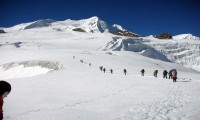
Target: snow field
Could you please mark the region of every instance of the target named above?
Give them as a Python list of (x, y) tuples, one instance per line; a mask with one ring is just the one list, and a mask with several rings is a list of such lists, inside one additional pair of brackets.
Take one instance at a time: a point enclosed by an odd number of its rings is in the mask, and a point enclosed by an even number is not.
[[(170, 62), (165, 62), (158, 59), (154, 59), (141, 55), (141, 51), (136, 51), (130, 43), (135, 41), (125, 37), (115, 39), (116, 36), (106, 33), (80, 33), (67, 30), (60, 31), (56, 31), (50, 27), (36, 28), (19, 31), (16, 29), (5, 35), (0, 35), (0, 56), (4, 56), (0, 59), (1, 73), (5, 72), (5, 65), (16, 64), (18, 69), (21, 64), (26, 67), (20, 68), (20, 72), (12, 71), (3, 75), (5, 80), (12, 84), (12, 91), (9, 96), (5, 99), (4, 106), (4, 119), (7, 120), (86, 120), (173, 120), (198, 120), (200, 111), (199, 109), (200, 105), (198, 101), (200, 100), (200, 84), (199, 80), (200, 76), (199, 72), (192, 69), (183, 67), (182, 65)], [(168, 41), (165, 40), (161, 41), (141, 38), (141, 42), (146, 42), (145, 45), (141, 44), (143, 50), (143, 46), (148, 45), (158, 50), (164, 46), (167, 42), (174, 43), (178, 42), (174, 40)], [(168, 70), (176, 68), (178, 72), (178, 79), (176, 83), (173, 83), (172, 80), (162, 78), (162, 73), (164, 69)], [(34, 61), (37, 61), (31, 69), (34, 70), (30, 72), (26, 63), (30, 63)], [(158, 69), (158, 78), (153, 78), (153, 70)], [(106, 73), (101, 72), (98, 68), (103, 65), (106, 69)], [(144, 68), (146, 72), (144, 77), (140, 76), (140, 70)], [(46, 62), (54, 63), (53, 67), (47, 67)], [(127, 75), (123, 75), (123, 69), (127, 69)], [(114, 69), (114, 74), (110, 74), (109, 69)], [(54, 69), (61, 64), (62, 69)], [(38, 73), (33, 76), (26, 76), (32, 73)], [(19, 74), (24, 73), (20, 78), (16, 78)], [(11, 65), (10, 70), (17, 67)], [(126, 39), (122, 46), (122, 39)], [(45, 74), (40, 74), (45, 69)], [(115, 50), (112, 48), (119, 48), (121, 49)], [(12, 79), (8, 77), (13, 75)], [(79, 62), (83, 59), (83, 63)], [(176, 44), (182, 44), (181, 42)], [(125, 51), (129, 49), (131, 51)], [(172, 49), (169, 47), (173, 53)], [(54, 64), (58, 62), (59, 64)]]

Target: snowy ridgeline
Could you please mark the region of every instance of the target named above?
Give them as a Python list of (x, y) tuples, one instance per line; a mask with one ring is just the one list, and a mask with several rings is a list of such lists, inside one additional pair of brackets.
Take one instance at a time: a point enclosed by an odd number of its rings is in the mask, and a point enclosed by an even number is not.
[(78, 30), (79, 32), (96, 33), (108, 33), (117, 34), (123, 32), (138, 36), (141, 36), (137, 34), (130, 31), (128, 31), (121, 26), (117, 24), (110, 25), (96, 16), (86, 19), (76, 20), (72, 20), (68, 19), (64, 21), (58, 21), (50, 19), (46, 19), (34, 21), (35, 22), (23, 23), (9, 28), (5, 28), (3, 29), (7, 32), (17, 31), (22, 30), (20, 31), (27, 30), (41, 28), (47, 28), (51, 29), (55, 31), (61, 31), (65, 32), (70, 31), (74, 31)]
[(77, 20), (70, 20), (70, 19), (63, 21), (55, 21), (57, 20), (48, 19), (40, 20), (28, 23), (25, 23), (11, 27), (11, 29), (5, 29), (9, 31), (16, 30), (25, 30), (37, 28), (42, 28), (47, 27), (51, 28), (56, 31), (63, 31), (72, 30), (78, 28), (80, 28), (87, 32), (96, 33), (101, 33), (106, 32), (115, 33), (123, 31), (127, 31), (121, 27), (122, 26), (116, 24), (112, 25), (109, 25), (104, 21), (95, 16), (87, 19)]

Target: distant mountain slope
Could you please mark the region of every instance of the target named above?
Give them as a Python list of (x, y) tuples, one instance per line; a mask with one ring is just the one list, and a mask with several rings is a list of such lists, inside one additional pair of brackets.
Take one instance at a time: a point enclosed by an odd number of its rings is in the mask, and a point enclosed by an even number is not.
[(179, 35), (173, 36), (173, 39), (189, 39), (196, 40), (200, 40), (200, 38), (192, 35), (193, 34), (181, 34)]
[[(37, 28), (42, 28), (44, 27), (58, 31), (72, 31), (75, 29), (81, 29), (85, 31), (85, 32), (92, 33), (110, 33), (115, 34), (126, 31), (132, 34), (134, 34), (140, 36), (140, 35), (134, 33), (126, 30), (127, 29), (122, 28), (122, 26), (116, 24), (112, 25), (107, 24), (107, 23), (96, 16), (86, 19), (76, 20), (70, 20), (70, 19), (63, 21), (58, 21), (50, 19), (48, 19), (38, 20), (33, 22), (20, 24), (12, 27), (8, 29), (8, 31), (19, 30), (24, 30)], [(126, 36), (125, 34), (124, 36)]]
[(56, 22), (57, 21), (50, 19), (47, 19), (43, 20), (39, 20), (25, 27), (24, 29), (38, 28), (43, 27), (47, 27), (51, 25), (51, 23)]

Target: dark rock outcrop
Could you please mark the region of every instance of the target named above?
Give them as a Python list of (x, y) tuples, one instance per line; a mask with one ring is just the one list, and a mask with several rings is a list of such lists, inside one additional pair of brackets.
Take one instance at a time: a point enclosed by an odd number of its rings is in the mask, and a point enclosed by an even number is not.
[(0, 33), (7, 33), (2, 29), (0, 29)]
[(86, 31), (80, 28), (76, 28), (74, 29), (73, 30), (73, 31), (82, 32), (86, 32)]
[(163, 33), (158, 36), (156, 36), (156, 38), (161, 39), (172, 39), (172, 35), (169, 33)]
[(122, 32), (118, 32), (114, 34), (122, 36), (135, 37), (139, 37), (141, 36), (134, 33), (127, 31), (120, 31)]

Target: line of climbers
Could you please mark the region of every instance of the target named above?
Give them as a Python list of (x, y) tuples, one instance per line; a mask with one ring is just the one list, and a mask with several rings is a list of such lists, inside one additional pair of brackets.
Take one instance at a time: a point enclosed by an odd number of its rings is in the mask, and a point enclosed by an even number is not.
[[(165, 79), (166, 78), (167, 80), (167, 78), (172, 79), (173, 79), (173, 82), (176, 82), (177, 78), (177, 70), (176, 69), (172, 69), (172, 71), (171, 69), (168, 73), (167, 70), (164, 70), (163, 73), (163, 78)], [(99, 69), (105, 73), (106, 71), (106, 69), (102, 66), (100, 66)], [(159, 70), (155, 70), (153, 73), (153, 76), (156, 77), (157, 77), (158, 71)], [(139, 72), (141, 72), (141, 76), (144, 76), (145, 70), (143, 69)], [(127, 70), (125, 68), (123, 71), (125, 75), (127, 74)], [(110, 73), (113, 74), (113, 69), (110, 69)], [(80, 62), (83, 63), (83, 60), (81, 59), (80, 58)], [(73, 59), (75, 59), (75, 56), (73, 56)], [(89, 66), (91, 66), (91, 63), (89, 63)], [(169, 77), (166, 76), (169, 75)]]
[[(81, 58), (80, 61), (81, 63), (85, 63), (84, 62)], [(75, 59), (75, 56), (73, 56), (73, 59)], [(89, 63), (89, 66), (91, 66), (91, 63)]]
[[(105, 73), (106, 71), (105, 67), (104, 69), (103, 66), (100, 66), (99, 69)], [(125, 75), (127, 74), (127, 70), (125, 68), (124, 71), (123, 71)], [(110, 69), (110, 73), (113, 74), (113, 69)]]
[[(176, 69), (172, 69), (172, 71), (171, 69), (168, 73), (167, 70), (164, 70), (163, 73), (163, 78), (166, 79), (164, 78), (168, 79), (166, 78), (173, 79), (173, 82), (176, 82), (177, 78), (177, 70)], [(155, 77), (157, 77), (158, 71), (159, 70), (155, 70), (153, 74), (154, 74)], [(166, 76), (169, 75), (169, 77)]]
[[(165, 71), (164, 69), (163, 74), (163, 78), (165, 79), (166, 78), (167, 79), (168, 78), (167, 75), (169, 75), (169, 80), (170, 79), (173, 79), (173, 82), (176, 82), (177, 78), (177, 70), (175, 69), (173, 69), (169, 71), (169, 74), (166, 69)], [(105, 73), (106, 71), (106, 69), (102, 66), (100, 66), (99, 69)], [(158, 71), (159, 70), (155, 70), (153, 73), (153, 76), (156, 77), (157, 77)], [(144, 76), (145, 70), (143, 69), (139, 72), (141, 72), (141, 76)], [(125, 75), (127, 74), (127, 70), (125, 68), (123, 71)], [(110, 69), (110, 73), (113, 74), (113, 69)]]
[[(172, 69), (172, 71), (171, 69), (168, 73), (167, 70), (164, 70), (163, 73), (163, 78), (165, 79), (166, 78), (167, 80), (167, 78), (172, 79), (173, 79), (173, 82), (176, 82), (177, 78), (177, 70), (176, 69)], [(159, 70), (155, 70), (153, 73), (154, 77), (157, 77), (158, 71)], [(141, 72), (141, 76), (145, 76), (144, 75), (145, 70), (143, 69), (139, 72)], [(169, 75), (169, 77), (166, 76)]]

